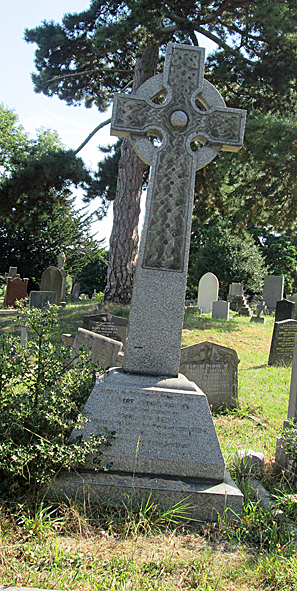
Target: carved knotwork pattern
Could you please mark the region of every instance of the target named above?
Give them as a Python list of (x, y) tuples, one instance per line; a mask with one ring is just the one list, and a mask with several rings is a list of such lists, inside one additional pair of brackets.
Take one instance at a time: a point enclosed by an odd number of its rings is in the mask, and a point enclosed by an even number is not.
[(115, 125), (129, 131), (140, 132), (152, 121), (155, 125), (162, 124), (164, 116), (160, 110), (155, 109), (144, 100), (135, 99), (131, 100), (123, 96), (118, 99), (117, 113), (116, 116)]
[(164, 269), (176, 271), (183, 271), (184, 265), (184, 258), (187, 215), (189, 200), (191, 177), (192, 159), (181, 144), (181, 137), (172, 136), (165, 149), (158, 154), (151, 204), (148, 229), (143, 263), (143, 267)]
[(197, 134), (203, 135), (203, 133), (207, 134), (210, 141), (222, 143), (229, 143), (238, 142), (240, 138), (241, 120), (240, 115), (229, 113), (225, 113), (221, 111), (215, 111), (211, 113), (206, 112), (196, 116), (195, 121), (195, 130)]
[(173, 49), (168, 79), (168, 82), (172, 89), (175, 95), (174, 100), (185, 105), (189, 102), (189, 99), (193, 91), (197, 89), (199, 85), (200, 59), (201, 59), (200, 53), (196, 53), (190, 50), (185, 50), (181, 48), (177, 49)]

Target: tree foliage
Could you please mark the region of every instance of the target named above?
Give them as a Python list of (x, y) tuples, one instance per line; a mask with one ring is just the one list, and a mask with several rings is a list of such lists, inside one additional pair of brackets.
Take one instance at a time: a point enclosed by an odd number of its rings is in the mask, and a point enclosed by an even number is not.
[(18, 119), (16, 114), (11, 110), (0, 105), (0, 122), (2, 124), (0, 136), (0, 219), (7, 219), (13, 213), (15, 219), (20, 220), (34, 209), (41, 208), (49, 212), (56, 202), (63, 204), (71, 194), (70, 185), (79, 186), (83, 188), (90, 184), (92, 179), (82, 160), (71, 151), (65, 150), (56, 131), (42, 129), (38, 130), (37, 139), (30, 139), (21, 126), (17, 124)]
[(9, 265), (17, 266), (22, 276), (30, 278), (29, 289), (39, 287), (42, 272), (49, 266), (57, 263), (57, 254), (63, 250), (66, 255), (66, 267), (69, 274), (76, 276), (86, 264), (102, 252), (102, 244), (91, 236), (91, 228), (92, 216), (81, 211), (77, 211), (74, 206), (74, 199), (71, 195), (71, 179), (78, 182), (86, 173), (82, 161), (72, 158), (68, 159), (69, 152), (64, 152), (58, 135), (55, 131), (40, 129), (36, 140), (31, 140), (21, 126), (17, 125), (17, 115), (12, 111), (0, 105), (0, 119), (3, 125), (0, 130), (0, 156), (1, 160), (0, 197), (0, 273), (4, 274)]
[(261, 292), (263, 285), (263, 281), (266, 270), (264, 262), (259, 250), (251, 236), (246, 233), (243, 237), (234, 234), (230, 223), (225, 221), (214, 225), (210, 224), (201, 224), (195, 220), (192, 228), (188, 283), (187, 287), (188, 295), (192, 297), (197, 295), (197, 289), (200, 278), (207, 272), (212, 272), (217, 276), (220, 284), (220, 297), (226, 300), (230, 283), (235, 282), (243, 283), (246, 293), (250, 295)]

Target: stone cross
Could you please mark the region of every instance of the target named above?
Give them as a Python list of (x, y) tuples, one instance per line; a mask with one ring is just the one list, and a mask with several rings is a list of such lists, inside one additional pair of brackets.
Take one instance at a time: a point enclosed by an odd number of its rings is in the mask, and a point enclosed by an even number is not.
[[(205, 49), (169, 43), (167, 49), (163, 73), (150, 78), (132, 95), (115, 94), (111, 126), (111, 135), (128, 137), (139, 157), (151, 166), (144, 223), (134, 284), (127, 343), (125, 353), (124, 371), (143, 374), (178, 376), (188, 261), (195, 176), (196, 170), (205, 166), (222, 150), (237, 151), (242, 147), (246, 112), (238, 109), (227, 108), (220, 94), (204, 77)], [(150, 137), (157, 137), (162, 145), (154, 146)], [(193, 145), (195, 141), (202, 145), (200, 149)]]

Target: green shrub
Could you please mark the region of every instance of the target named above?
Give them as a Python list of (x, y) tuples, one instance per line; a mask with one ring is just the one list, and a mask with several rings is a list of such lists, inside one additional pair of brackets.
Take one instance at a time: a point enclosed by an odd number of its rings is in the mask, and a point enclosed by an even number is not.
[(53, 306), (45, 310), (23, 309), (21, 323), (33, 333), (33, 338), (29, 340), (26, 348), (21, 347), (19, 337), (0, 335), (0, 472), (2, 493), (9, 486), (17, 495), (26, 488), (34, 496), (40, 487), (50, 480), (61, 468), (67, 469), (84, 462), (88, 454), (94, 454), (94, 462), (98, 464), (98, 456), (101, 444), (109, 444), (108, 437), (92, 437), (86, 443), (81, 437), (74, 441), (67, 441), (73, 428), (82, 427), (84, 420), (81, 414), (81, 410), (95, 382), (95, 365), (86, 358), (87, 352), (79, 351), (75, 358), (71, 357), (71, 350), (64, 348), (61, 341), (57, 319), (57, 307)]

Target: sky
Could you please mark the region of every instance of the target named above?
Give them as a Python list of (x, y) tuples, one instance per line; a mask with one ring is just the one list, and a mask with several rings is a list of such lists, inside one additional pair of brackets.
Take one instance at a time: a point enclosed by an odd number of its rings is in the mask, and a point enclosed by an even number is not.
[[(70, 149), (76, 149), (96, 126), (101, 122), (110, 117), (111, 108), (105, 113), (100, 113), (96, 107), (87, 110), (83, 105), (79, 107), (69, 106), (64, 102), (55, 97), (50, 98), (43, 95), (34, 93), (30, 75), (34, 70), (34, 52), (36, 48), (36, 44), (27, 44), (23, 39), (24, 29), (38, 26), (44, 20), (53, 20), (59, 23), (63, 15), (68, 12), (80, 12), (89, 7), (89, 0), (13, 0), (0, 0), (0, 103), (14, 110), (19, 115), (19, 121), (34, 138), (36, 130), (42, 127), (53, 129), (57, 131), (63, 143)], [(116, 138), (109, 135), (109, 126), (104, 126), (88, 143), (79, 154), (89, 168), (95, 170), (98, 162), (103, 156), (98, 150), (98, 146), (116, 142)], [(98, 239), (104, 239), (107, 248), (112, 225), (112, 205), (107, 216), (100, 222), (94, 223), (92, 229)], [(210, 52), (213, 42), (206, 43), (200, 40), (200, 44)], [(81, 206), (81, 195), (76, 190), (77, 200), (77, 207)], [(145, 199), (141, 201), (142, 214), (140, 224), (141, 229)], [(94, 202), (94, 208), (99, 205)]]

